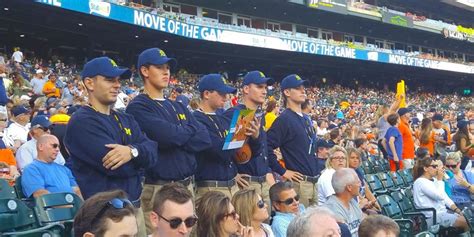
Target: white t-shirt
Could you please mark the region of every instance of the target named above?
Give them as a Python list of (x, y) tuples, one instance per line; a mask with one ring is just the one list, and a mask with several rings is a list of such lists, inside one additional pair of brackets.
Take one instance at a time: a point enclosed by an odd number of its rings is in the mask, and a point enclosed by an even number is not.
[[(445, 207), (455, 204), (448, 196), (445, 191), (445, 185), (443, 181), (437, 180), (432, 181), (423, 177), (419, 177), (414, 183), (413, 187), (414, 203), (417, 208), (435, 208), (437, 215), (440, 213), (447, 213), (447, 208)], [(428, 219), (432, 219), (432, 212), (423, 212)]]
[(320, 206), (324, 204), (328, 199), (331, 195), (335, 194), (331, 181), (332, 181), (332, 177), (335, 172), (335, 169), (329, 168), (331, 169), (326, 169), (322, 171), (320, 178), (319, 178), (317, 183), (318, 191), (318, 205)]
[(22, 144), (26, 142), (27, 141), (28, 133), (30, 129), (30, 125), (29, 123), (25, 126), (23, 126), (15, 122), (5, 129), (4, 132), (3, 140), (7, 147), (12, 147), (14, 144), (15, 140), (20, 140)]
[(20, 64), (23, 60), (23, 53), (20, 51), (15, 51), (12, 56), (12, 58), (14, 61), (15, 62), (20, 62)]

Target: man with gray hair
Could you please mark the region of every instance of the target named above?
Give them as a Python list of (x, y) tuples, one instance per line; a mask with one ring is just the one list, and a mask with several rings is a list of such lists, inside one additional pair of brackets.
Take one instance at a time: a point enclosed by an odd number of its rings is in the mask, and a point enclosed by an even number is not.
[(358, 229), (361, 222), (363, 218), (363, 213), (359, 206), (359, 205), (355, 198), (359, 197), (359, 192), (361, 185), (361, 183), (356, 173), (353, 169), (347, 168), (341, 168), (333, 174), (331, 182), (335, 192), (335, 194), (329, 197), (328, 201), (325, 204), (325, 206), (334, 211), (336, 215), (337, 219), (343, 221), (348, 227), (351, 233), (352, 237), (358, 237)]
[(326, 207), (311, 207), (307, 209), (304, 213), (298, 216), (293, 219), (288, 227), (287, 232), (287, 237), (319, 237), (332, 236), (336, 237), (341, 236), (341, 230), (336, 220), (333, 212)]

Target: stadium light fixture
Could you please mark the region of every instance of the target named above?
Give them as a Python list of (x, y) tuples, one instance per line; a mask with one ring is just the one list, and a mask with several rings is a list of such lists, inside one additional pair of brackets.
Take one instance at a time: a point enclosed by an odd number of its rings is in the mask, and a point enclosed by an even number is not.
[(137, 35), (135, 35), (135, 38), (139, 38), (139, 36)]
[(82, 27), (84, 25), (82, 23), (78, 23), (78, 26)]
[(166, 43), (170, 42), (167, 40), (162, 41), (165, 43)]
[(255, 10), (258, 8), (255, 6), (252, 8)]
[(21, 34), (20, 37), (23, 38), (26, 36), (23, 34)]
[(4, 11), (8, 11), (10, 9), (8, 7), (4, 7)]

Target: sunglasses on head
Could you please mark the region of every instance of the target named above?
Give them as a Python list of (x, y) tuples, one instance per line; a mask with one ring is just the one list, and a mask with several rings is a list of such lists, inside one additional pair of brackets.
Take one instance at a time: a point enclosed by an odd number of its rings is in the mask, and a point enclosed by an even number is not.
[(299, 195), (294, 196), (296, 197), (290, 198), (289, 198), (283, 201), (279, 201), (279, 200), (276, 202), (281, 203), (282, 203), (286, 205), (290, 205), (294, 203), (293, 202), (297, 201), (295, 202), (299, 201), (300, 198)]
[(457, 164), (453, 164), (455, 165), (446, 165), (447, 168), (452, 168), (453, 169), (457, 167)]
[(224, 218), (226, 218), (230, 216), (231, 218), (232, 216), (232, 219), (236, 220), (237, 218), (237, 214), (235, 210), (233, 211), (232, 212), (225, 215), (224, 214)]
[(265, 203), (261, 198), (257, 203), (257, 207), (260, 209), (264, 208), (265, 207)]
[(190, 228), (194, 226), (197, 223), (198, 219), (196, 216), (189, 217), (184, 220), (180, 218), (176, 218), (170, 219), (170, 220), (164, 217), (159, 214), (157, 214), (158, 216), (170, 224), (170, 227), (173, 229), (177, 229), (184, 221), (186, 228)]
[[(113, 199), (109, 201), (104, 205), (93, 219), (92, 218), (91, 225), (92, 225), (96, 223), (102, 216), (109, 207), (112, 207), (116, 209), (122, 209), (126, 207), (128, 205), (133, 206), (131, 202), (127, 199), (117, 198), (113, 198)], [(52, 144), (55, 145), (60, 146), (57, 144)]]

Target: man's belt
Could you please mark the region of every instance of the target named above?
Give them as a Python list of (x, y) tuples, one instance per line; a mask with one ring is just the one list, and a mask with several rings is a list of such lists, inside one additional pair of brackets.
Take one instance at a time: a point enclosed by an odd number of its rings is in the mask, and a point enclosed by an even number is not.
[(183, 184), (185, 186), (186, 186), (190, 185), (193, 179), (193, 176), (190, 176), (182, 180), (154, 180), (148, 179), (146, 178), (144, 183), (146, 184), (155, 185), (164, 185), (175, 182)]
[(303, 175), (303, 181), (305, 181), (310, 182), (314, 184), (317, 183), (318, 179), (319, 179), (319, 175), (317, 176), (309, 176)]
[(231, 179), (233, 180), (223, 181), (206, 180), (202, 181), (196, 181), (196, 186), (199, 187), (231, 187), (235, 185), (236, 183), (235, 179)]
[(266, 180), (266, 176), (243, 176), (242, 178), (247, 181), (252, 182), (264, 183)]

